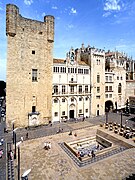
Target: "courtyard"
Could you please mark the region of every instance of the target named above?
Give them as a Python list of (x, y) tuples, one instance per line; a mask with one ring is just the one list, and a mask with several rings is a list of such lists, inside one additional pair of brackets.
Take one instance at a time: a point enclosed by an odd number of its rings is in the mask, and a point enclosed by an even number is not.
[[(135, 146), (134, 142), (130, 139), (126, 139), (123, 137), (109, 130), (99, 126), (95, 126), (89, 127), (87, 121), (85, 128), (81, 128), (81, 123), (79, 129), (79, 122), (78, 125), (78, 130), (73, 130), (71, 135), (67, 132), (60, 133), (53, 135), (25, 141), (20, 145), (21, 157), (21, 176), (26, 170), (31, 169), (31, 171), (29, 175), (29, 179), (33, 180), (37, 179), (42, 180), (66, 180), (70, 179), (77, 180), (83, 180), (81, 179), (88, 180), (114, 180), (123, 179), (134, 173), (135, 165), (135, 148), (132, 146)], [(61, 148), (60, 143), (66, 142), (68, 143), (78, 141), (82, 139), (91, 138), (96, 135), (98, 131), (108, 134), (107, 136), (110, 136), (115, 138), (123, 144), (129, 144), (129, 148), (117, 153), (99, 160), (81, 167), (78, 166), (69, 154), (68, 154)], [(51, 143), (51, 148), (47, 150), (43, 148), (45, 142)], [(15, 176), (17, 179), (17, 159), (14, 163), (15, 165)], [(74, 128), (73, 124), (70, 125)]]

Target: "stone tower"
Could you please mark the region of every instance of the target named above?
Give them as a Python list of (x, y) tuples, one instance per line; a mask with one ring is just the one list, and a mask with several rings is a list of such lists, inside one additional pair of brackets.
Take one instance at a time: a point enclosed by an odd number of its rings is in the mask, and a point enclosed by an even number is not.
[(34, 126), (47, 123), (51, 120), (51, 113), (52, 86), (52, 73), (53, 57), (52, 50), (53, 52), (54, 32), (54, 17), (49, 15), (44, 17), (44, 22), (29, 19), (22, 17), (19, 13), (19, 8), (12, 4), (8, 4), (6, 8), (6, 24), (7, 46), (7, 70), (6, 105), (7, 125), (11, 128), (12, 121), (15, 120), (14, 123), (16, 127), (21, 127)]
[(90, 67), (90, 76), (91, 94), (91, 104), (90, 102), (91, 108), (91, 116), (93, 116), (104, 115), (105, 113), (105, 76), (105, 52), (104, 50), (88, 46), (86, 49), (84, 46), (84, 44), (82, 44), (82, 46), (80, 50), (81, 54), (80, 53), (81, 60), (86, 62)]

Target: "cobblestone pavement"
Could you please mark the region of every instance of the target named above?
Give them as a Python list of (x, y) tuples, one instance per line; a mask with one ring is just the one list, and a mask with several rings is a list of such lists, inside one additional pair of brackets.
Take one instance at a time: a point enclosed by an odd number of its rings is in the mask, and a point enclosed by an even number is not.
[[(42, 139), (44, 137), (56, 137), (53, 135), (59, 136), (63, 136), (63, 134), (70, 131), (71, 130), (75, 131), (79, 131), (84, 130), (85, 133), (85, 129), (92, 127), (101, 123), (104, 123), (106, 119), (106, 116), (100, 116), (93, 118), (88, 118), (84, 120), (86, 121), (73, 122), (75, 121), (68, 122), (54, 123), (51, 127), (50, 125), (46, 126), (36, 127), (38, 128), (32, 128), (28, 130), (24, 129), (18, 129), (16, 132), (17, 138), (17, 142), (20, 141), (22, 136), (24, 137), (25, 145), (25, 143), (32, 141), (36, 141), (40, 140), (38, 138)], [(0, 180), (5, 180), (6, 174), (6, 143), (8, 142), (12, 142), (12, 132), (6, 133), (4, 135), (4, 131), (3, 130), (5, 126), (5, 122), (1, 122), (0, 125), (0, 135), (1, 139), (3, 136), (5, 141), (3, 148), (4, 150), (4, 154), (3, 156), (1, 160), (0, 158)], [(108, 122), (114, 122), (120, 123), (121, 121), (121, 116), (120, 114), (112, 113), (108, 113)], [(132, 121), (128, 121), (128, 126), (135, 127), (135, 122)], [(130, 117), (122, 116), (122, 123), (124, 124), (126, 123), (126, 119), (127, 119)], [(59, 130), (59, 128), (63, 129), (62, 133), (58, 134), (57, 133), (58, 129)], [(29, 137), (30, 138), (26, 139), (26, 134), (28, 132)], [(33, 148), (33, 144), (32, 146), (29, 148)], [(25, 141), (25, 140), (29, 140), (30, 141)], [(132, 116), (134, 116), (133, 114)], [(24, 154), (26, 154), (25, 152)], [(36, 140), (37, 139), (39, 140)]]

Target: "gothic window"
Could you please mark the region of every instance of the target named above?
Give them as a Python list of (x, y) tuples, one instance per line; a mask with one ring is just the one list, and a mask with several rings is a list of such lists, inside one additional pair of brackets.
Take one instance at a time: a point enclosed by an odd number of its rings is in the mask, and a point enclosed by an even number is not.
[(108, 94), (105, 94), (105, 98), (108, 98)]
[(100, 75), (97, 75), (97, 83), (100, 83)]
[(58, 116), (58, 112), (55, 112), (54, 115), (56, 118)]
[(89, 70), (88, 69), (84, 69), (84, 74), (89, 74)]
[(109, 76), (109, 82), (112, 82), (112, 76)]
[(119, 83), (118, 88), (118, 93), (122, 93), (122, 87), (121, 83)]
[(109, 94), (109, 98), (112, 98), (112, 94)]
[(108, 90), (108, 86), (105, 86), (105, 92), (109, 91)]
[(71, 102), (74, 102), (74, 98), (71, 98)]
[(97, 87), (97, 93), (100, 93), (100, 87)]
[(58, 94), (58, 86), (56, 84), (54, 87), (54, 93), (57, 94)]
[(105, 81), (108, 82), (108, 76), (105, 76)]
[(37, 69), (32, 69), (32, 82), (38, 81), (37, 80)]
[(83, 93), (82, 92), (82, 86), (80, 84), (79, 89), (79, 94)]
[(88, 93), (88, 85), (86, 85), (85, 88), (85, 93)]
[(74, 94), (74, 86), (70, 86), (70, 93), (73, 94)]
[(62, 111), (62, 115), (65, 115), (65, 111)]
[(65, 98), (62, 98), (62, 102), (65, 102)]
[(65, 93), (66, 88), (65, 85), (62, 85), (62, 94), (66, 94)]
[(112, 91), (112, 86), (109, 86), (109, 91)]
[(54, 103), (58, 103), (58, 99), (54, 99)]

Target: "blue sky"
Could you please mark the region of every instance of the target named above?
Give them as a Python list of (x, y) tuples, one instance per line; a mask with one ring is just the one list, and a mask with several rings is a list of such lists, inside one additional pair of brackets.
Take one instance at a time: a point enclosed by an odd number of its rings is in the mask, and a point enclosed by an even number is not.
[(106, 52), (108, 49), (113, 50), (118, 50), (121, 52), (125, 52), (128, 56), (132, 56), (135, 60), (135, 0), (9, 0), (0, 0), (0, 80), (6, 80), (6, 54), (7, 42), (5, 30), (5, 24), (6, 16), (5, 18), (6, 10), (6, 4), (16, 4), (19, 8), (20, 14), (24, 17), (37, 20), (42, 21), (45, 15), (53, 15), (55, 18), (55, 37), (53, 57), (56, 58), (66, 58), (66, 53), (71, 47), (76, 48), (80, 47), (83, 42), (85, 46), (89, 45), (94, 46), (101, 49), (105, 48)]

